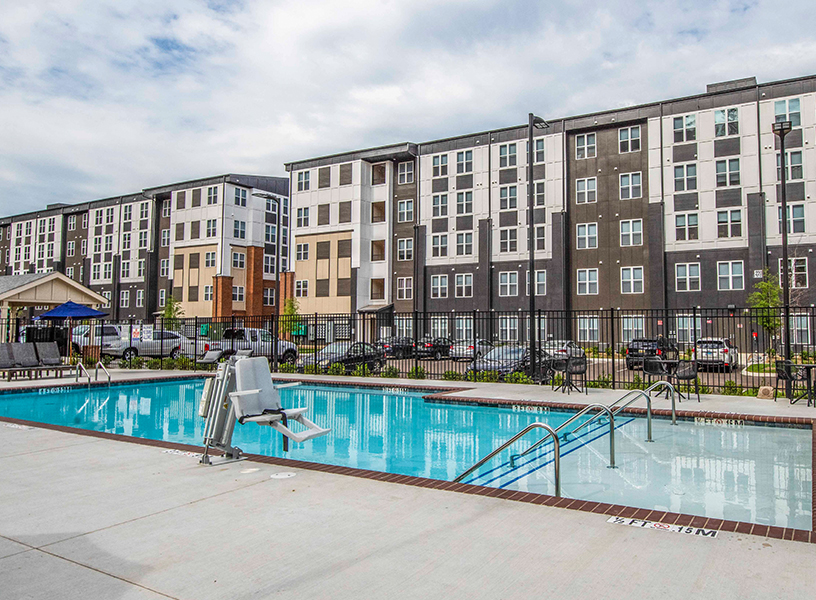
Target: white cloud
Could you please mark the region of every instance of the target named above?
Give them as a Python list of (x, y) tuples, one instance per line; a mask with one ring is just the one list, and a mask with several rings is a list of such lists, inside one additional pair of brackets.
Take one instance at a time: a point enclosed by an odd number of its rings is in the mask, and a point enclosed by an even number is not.
[(63, 0), (59, 2), (18, 3), (5, 8), (0, 33), (0, 212), (8, 214), (58, 201), (79, 202), (200, 176), (232, 172), (282, 175), (285, 161), (402, 141), (420, 141), (522, 123), (528, 110), (553, 118), (702, 92), (706, 83), (753, 75), (764, 81), (816, 73), (816, 48), (807, 19), (790, 17), (809, 14), (810, 2), (791, 0), (782, 11), (770, 1), (636, 3), (623, 1), (551, 3), (529, 0), (428, 1), (261, 1), (207, 3), (191, 0), (122, 0), (112, 1)]

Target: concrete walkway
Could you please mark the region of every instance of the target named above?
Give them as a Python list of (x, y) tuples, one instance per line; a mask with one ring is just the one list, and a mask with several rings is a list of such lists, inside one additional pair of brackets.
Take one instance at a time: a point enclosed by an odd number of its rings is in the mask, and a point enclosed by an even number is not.
[[(610, 524), (602, 515), (244, 461), (218, 467), (200, 467), (195, 457), (147, 446), (0, 423), (0, 598), (126, 599), (373, 598), (660, 598), (807, 598), (816, 590), (816, 545), (722, 532), (714, 539)], [(296, 473), (289, 479), (270, 478), (281, 471)]]

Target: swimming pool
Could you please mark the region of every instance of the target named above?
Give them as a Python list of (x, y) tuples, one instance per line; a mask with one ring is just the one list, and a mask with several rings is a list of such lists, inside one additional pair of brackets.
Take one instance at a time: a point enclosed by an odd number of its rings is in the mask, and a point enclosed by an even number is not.
[[(608, 425), (596, 422), (562, 444), (561, 478), (562, 496), (715, 518), (810, 530), (812, 516), (812, 430), (733, 423), (730, 427), (702, 426), (683, 420), (673, 427), (668, 420), (654, 419), (653, 443), (646, 443), (646, 419), (620, 416), (616, 421), (616, 469), (607, 469), (609, 450)], [(556, 427), (573, 415), (566, 412), (533, 413), (503, 408), (425, 402), (422, 396), (428, 392), (303, 384), (281, 390), (283, 406), (309, 406), (308, 416), (320, 426), (333, 428), (329, 435), (301, 444), (291, 444), (289, 454), (283, 454), (281, 436), (270, 428), (251, 425), (237, 426), (233, 442), (247, 452), (449, 481), (532, 422), (541, 421)], [(197, 445), (202, 443), (204, 421), (197, 414), (203, 379), (91, 388), (61, 388), (0, 395), (0, 416), (152, 439)], [(466, 481), (478, 484), (548, 494), (553, 494), (552, 446), (548, 442), (510, 467), (510, 451), (499, 455)], [(540, 437), (533, 433), (510, 450), (519, 453)]]

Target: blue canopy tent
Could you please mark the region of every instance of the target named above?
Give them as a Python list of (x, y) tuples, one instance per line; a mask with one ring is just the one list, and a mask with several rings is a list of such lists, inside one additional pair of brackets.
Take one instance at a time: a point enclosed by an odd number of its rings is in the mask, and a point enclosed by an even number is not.
[(75, 319), (81, 319), (100, 318), (108, 315), (107, 314), (86, 306), (75, 303), (71, 301), (69, 301), (39, 316), (38, 319), (43, 320), (59, 320), (68, 318)]

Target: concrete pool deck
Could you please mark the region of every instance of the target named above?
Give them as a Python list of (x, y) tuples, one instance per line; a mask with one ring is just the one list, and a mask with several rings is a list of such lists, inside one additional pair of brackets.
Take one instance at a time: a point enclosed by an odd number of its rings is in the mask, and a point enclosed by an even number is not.
[[(0, 425), (0, 589), (6, 598), (172, 598), (197, 600), (231, 598), (539, 598), (553, 595), (571, 598), (777, 598), (808, 597), (816, 587), (816, 545), (720, 531), (716, 539), (610, 524), (607, 516), (480, 496), (409, 486), (247, 461), (209, 468), (198, 465), (196, 457), (152, 447), (42, 429)], [(289, 479), (270, 478), (281, 471), (296, 473)]]

